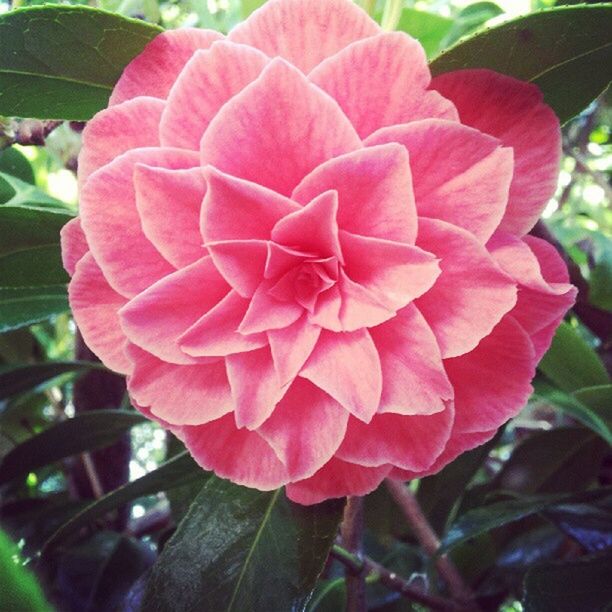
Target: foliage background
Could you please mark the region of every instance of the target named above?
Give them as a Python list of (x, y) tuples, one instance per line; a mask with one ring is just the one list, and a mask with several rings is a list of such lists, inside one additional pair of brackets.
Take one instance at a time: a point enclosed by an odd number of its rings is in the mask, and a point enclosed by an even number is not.
[[(304, 610), (324, 612), (344, 609), (363, 557), (342, 558), (345, 542), (339, 539), (327, 560), (341, 517), (342, 506), (333, 502), (308, 510), (287, 503), (282, 493), (260, 494), (221, 481), (197, 469), (177, 441), (132, 410), (121, 378), (105, 370), (83, 344), (66, 309), (65, 276), (59, 264), (58, 229), (77, 210), (76, 163), (83, 123), (18, 119), (7, 115), (0, 118), (0, 522), (12, 541), (0, 539), (0, 610), (5, 612), (54, 609), (78, 612), (125, 610)], [(557, 191), (535, 232), (559, 243), (581, 295), (539, 368), (534, 394), (525, 409), (492, 442), (461, 457), (437, 475), (410, 484), (410, 490), (483, 610), (604, 610), (612, 599), (612, 390), (609, 373), (612, 363), (612, 244), (610, 111), (605, 92), (563, 127), (564, 157)], [(366, 497), (362, 553), (401, 577), (416, 597), (405, 598), (376, 571), (365, 578), (368, 610), (389, 612), (424, 609), (417, 594), (448, 597), (446, 583), (385, 487)], [(419, 38), (432, 58), (464, 36), (511, 18), (555, 5), (554, 0), (500, 0), (496, 3), (465, 0), (427, 0), (365, 3), (372, 13)], [(101, 0), (87, 4), (169, 28), (191, 25), (226, 31), (257, 7), (262, 0)], [(0, 61), (12, 42), (1, 15), (15, 8), (45, 3), (34, 0), (0, 1)], [(612, 58), (594, 58), (589, 69), (607, 82)], [(581, 82), (566, 81), (564, 95), (579, 98)], [(50, 604), (42, 596), (31, 572), (35, 572)]]

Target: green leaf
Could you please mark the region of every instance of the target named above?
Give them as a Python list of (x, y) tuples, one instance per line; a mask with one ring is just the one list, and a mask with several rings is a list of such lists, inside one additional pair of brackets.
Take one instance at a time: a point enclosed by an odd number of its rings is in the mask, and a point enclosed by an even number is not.
[(302, 506), (289, 501), (282, 490), (266, 492), (240, 487), (212, 476), (195, 500), (173, 537), (167, 543), (151, 574), (142, 607), (150, 612), (218, 610), (228, 612), (266, 612), (270, 610), (301, 610), (310, 596), (328, 555), (341, 518), (344, 500), (334, 500), (314, 506)]
[(496, 4), (492, 2), (484, 1), (468, 5), (460, 11), (456, 18), (453, 22), (453, 26), (443, 42), (443, 46), (448, 46), (481, 26), (487, 21), (502, 14), (503, 10)]
[(16, 147), (11, 147), (0, 151), (0, 173), (5, 173), (13, 176), (27, 183), (34, 185), (35, 181), (34, 173), (32, 167), (27, 159)]
[(396, 29), (409, 34), (418, 40), (424, 48), (428, 57), (435, 55), (439, 50), (443, 39), (447, 36), (453, 25), (453, 20), (436, 14), (409, 8), (402, 9), (402, 12)]
[(585, 387), (608, 384), (610, 380), (604, 365), (596, 353), (570, 324), (562, 322), (555, 334), (551, 346), (538, 366), (543, 373), (562, 390), (572, 392)]
[(72, 535), (95, 520), (120, 507), (140, 497), (183, 486), (200, 479), (205, 472), (195, 462), (187, 452), (183, 452), (149, 473), (110, 492), (89, 505), (59, 528), (49, 539), (45, 544), (42, 555), (47, 555), (53, 552), (58, 545), (62, 544)]
[(266, 0), (241, 0), (241, 10), (242, 18), (245, 19), (253, 12), (264, 4)]
[(34, 470), (64, 458), (75, 454), (105, 447), (111, 445), (133, 426), (144, 421), (144, 417), (137, 412), (110, 410), (99, 410), (81, 414), (54, 425), (14, 447), (4, 458), (0, 464), (0, 484), (25, 475)]
[(612, 430), (612, 384), (604, 385), (583, 388), (573, 393), (577, 400), (588, 406), (593, 410), (605, 421), (608, 428)]
[(604, 310), (612, 311), (612, 245), (609, 240), (604, 239), (601, 254), (597, 258), (596, 263), (590, 273), (589, 280), (589, 288), (588, 297), (591, 304)]
[(36, 287), (0, 288), (0, 333), (36, 323), (57, 314), (67, 311), (69, 307), (67, 293), (65, 285), (53, 285), (55, 286)]
[(612, 557), (609, 553), (587, 556), (575, 560), (538, 565), (529, 570), (525, 578), (523, 603), (525, 612), (594, 612), (608, 610), (612, 599)]
[(106, 106), (112, 89), (126, 65), (161, 31), (159, 27), (115, 14), (84, 6), (47, 5), (19, 9), (0, 16), (0, 115), (34, 117), (45, 119), (87, 120)]
[(486, 68), (534, 83), (543, 91), (545, 100), (555, 111), (563, 123), (581, 111), (608, 86), (610, 78), (609, 67), (612, 63), (612, 44), (609, 33), (612, 26), (612, 4), (607, 4), (560, 7), (534, 13), (479, 32), (461, 41), (443, 53), (432, 62), (431, 69), (434, 75), (465, 68)]

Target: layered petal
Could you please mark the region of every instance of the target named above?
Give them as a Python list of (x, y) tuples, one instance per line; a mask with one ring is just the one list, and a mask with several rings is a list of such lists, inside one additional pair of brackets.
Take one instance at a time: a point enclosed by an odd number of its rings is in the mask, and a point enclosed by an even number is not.
[(305, 72), (310, 70), (325, 58), (333, 55), (354, 41), (380, 33), (380, 27), (361, 10), (348, 0), (332, 0), (314, 3), (308, 0), (270, 0), (243, 23), (235, 27), (228, 36), (229, 40), (253, 46), (261, 50), (270, 57), (281, 56)]
[(354, 125), (361, 138), (365, 138), (379, 128), (434, 117), (457, 121), (458, 115), (453, 104), (435, 91), (426, 91), (431, 79), (424, 50), (416, 40), (401, 32), (393, 32), (376, 35), (356, 42), (319, 64), (309, 75), (310, 79), (334, 98)]
[(69, 221), (61, 229), (60, 234), (62, 257), (62, 261), (64, 268), (71, 277), (74, 274), (76, 265), (81, 258), (87, 253), (89, 248), (78, 217)]
[(350, 332), (364, 328), (378, 325), (394, 316), (395, 312), (382, 303), (375, 294), (363, 286), (353, 281), (342, 271), (338, 284), (341, 303), (338, 317), (343, 331)]
[(550, 107), (544, 104), (542, 94), (537, 86), (488, 70), (461, 70), (437, 76), (431, 86), (454, 103), (458, 110), (462, 123), (492, 135), (514, 150), (514, 171), (507, 209), (499, 229), (522, 236), (532, 228), (556, 188), (561, 152), (561, 137), (558, 119)]
[(289, 195), (305, 175), (330, 158), (361, 148), (361, 141), (348, 120), (335, 101), (311, 83), (295, 68), (283, 60), (276, 58), (265, 68), (260, 77), (227, 102), (211, 122), (201, 141), (202, 165), (210, 164), (222, 171), (243, 179), (254, 181), (283, 195)]

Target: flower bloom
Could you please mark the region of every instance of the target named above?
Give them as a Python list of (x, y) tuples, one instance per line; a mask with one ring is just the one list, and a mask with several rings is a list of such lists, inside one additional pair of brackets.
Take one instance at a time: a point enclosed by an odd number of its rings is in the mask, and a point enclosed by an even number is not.
[(80, 216), (62, 230), (65, 267), (73, 275), (68, 292), (75, 318), (86, 342), (108, 367), (126, 375), (134, 405), (177, 435), (202, 467), (242, 485), (265, 490), (285, 485), (289, 498), (304, 504), (373, 490), (385, 477), (406, 479), (436, 472), (462, 452), (485, 442), (527, 402), (536, 365), (575, 296), (564, 265), (551, 245), (527, 235), (555, 188), (560, 152), (559, 123), (536, 87), (487, 70), (456, 71), (431, 80), (422, 46), (404, 33), (386, 33), (350, 0), (271, 0), (225, 37), (214, 31), (187, 29), (161, 33), (126, 67), (105, 109), (86, 126), (79, 162)]

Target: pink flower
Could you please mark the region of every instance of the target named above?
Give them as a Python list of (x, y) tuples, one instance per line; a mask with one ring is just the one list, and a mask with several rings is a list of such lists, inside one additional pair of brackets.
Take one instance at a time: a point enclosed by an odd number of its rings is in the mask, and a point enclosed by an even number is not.
[(527, 234), (555, 189), (560, 151), (559, 123), (536, 87), (490, 71), (474, 70), (449, 73), (432, 80), (420, 44), (402, 33), (385, 33), (349, 0), (271, 0), (228, 35), (188, 29), (162, 33), (126, 68), (106, 108), (87, 125), (79, 166), (81, 215), (63, 231), (65, 266), (71, 272), (70, 297), (74, 317), (86, 341), (107, 366), (126, 375), (133, 403), (180, 437), (202, 467), (240, 484), (266, 490), (285, 485), (290, 498), (305, 505), (332, 497), (370, 492), (386, 477), (406, 479), (435, 472), (464, 451), (483, 443), (527, 402), (535, 367), (576, 293), (554, 248)]

